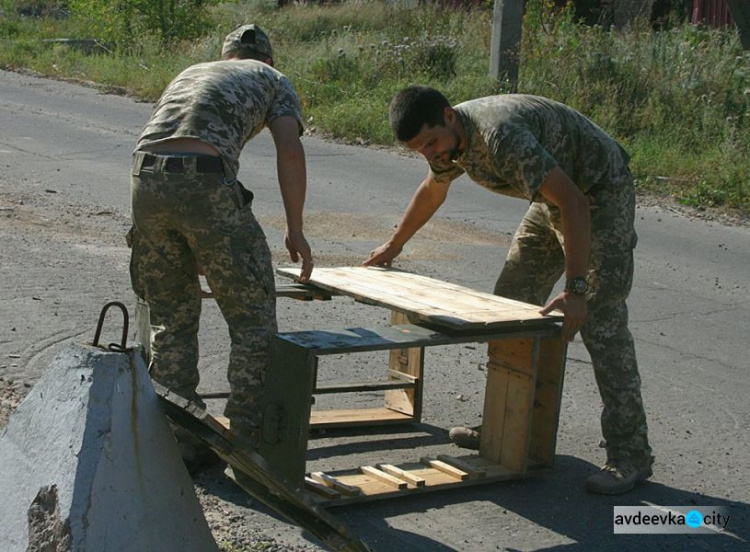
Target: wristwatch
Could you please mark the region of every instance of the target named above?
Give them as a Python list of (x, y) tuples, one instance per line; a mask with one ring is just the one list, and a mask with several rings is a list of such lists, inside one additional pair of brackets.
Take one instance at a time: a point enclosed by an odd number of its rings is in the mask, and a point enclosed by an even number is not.
[(567, 280), (565, 286), (565, 290), (573, 293), (579, 295), (585, 295), (589, 288), (586, 278), (582, 277), (575, 277)]

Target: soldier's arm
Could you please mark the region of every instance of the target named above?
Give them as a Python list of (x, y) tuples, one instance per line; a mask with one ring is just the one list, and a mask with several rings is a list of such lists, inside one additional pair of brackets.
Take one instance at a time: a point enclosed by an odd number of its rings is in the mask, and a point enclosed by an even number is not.
[(299, 122), (293, 117), (283, 116), (275, 119), (270, 123), (269, 128), (272, 134), (276, 148), (277, 156), (277, 173), (286, 216), (287, 228), (285, 242), (292, 261), (296, 262), (301, 259), (302, 263), (301, 281), (308, 281), (313, 268), (313, 262), (311, 250), (303, 233), (303, 214), (306, 192), (306, 168), (304, 148), (299, 137)]
[[(560, 209), (564, 241), (565, 263), (565, 274), (567, 279), (587, 276), (590, 258), (591, 225), (588, 199), (558, 165), (548, 175), (539, 190), (540, 194)], [(541, 312), (545, 314), (556, 308), (562, 310), (565, 315), (563, 325), (563, 338), (571, 341), (585, 320), (588, 314), (585, 296), (565, 291), (547, 304)]]
[(400, 254), (405, 243), (428, 221), (445, 201), (450, 183), (436, 182), (431, 171), (417, 189), (408, 206), (397, 228), (387, 242), (371, 252), (369, 258), (362, 263), (367, 266), (374, 265), (384, 265), (389, 266), (394, 258)]

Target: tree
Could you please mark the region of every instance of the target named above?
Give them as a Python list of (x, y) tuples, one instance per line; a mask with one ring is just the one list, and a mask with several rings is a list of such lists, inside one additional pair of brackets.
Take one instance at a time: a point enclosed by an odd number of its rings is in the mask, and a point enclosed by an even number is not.
[(750, 50), (750, 3), (746, 0), (727, 0), (727, 4), (729, 8), (732, 18), (737, 25), (743, 49)]

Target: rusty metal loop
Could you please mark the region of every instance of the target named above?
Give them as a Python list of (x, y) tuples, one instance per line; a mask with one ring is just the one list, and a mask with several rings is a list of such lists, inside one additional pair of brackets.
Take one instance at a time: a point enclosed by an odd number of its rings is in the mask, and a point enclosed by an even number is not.
[(126, 344), (129, 322), (129, 318), (127, 309), (123, 303), (117, 301), (113, 301), (105, 304), (100, 314), (92, 346), (99, 347), (99, 340), (106, 312), (110, 307), (114, 306), (119, 307), (123, 314), (123, 327), (121, 343), (110, 343), (107, 347), (108, 350), (115, 352), (126, 352)]

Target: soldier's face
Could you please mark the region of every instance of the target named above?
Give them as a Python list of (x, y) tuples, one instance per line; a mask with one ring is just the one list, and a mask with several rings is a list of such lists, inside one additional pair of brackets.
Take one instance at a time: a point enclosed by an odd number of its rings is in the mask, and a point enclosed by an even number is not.
[(454, 114), (451, 110), (450, 115), (446, 112), (445, 123), (443, 126), (437, 126), (429, 127), (426, 123), (422, 128), (418, 134), (412, 139), (404, 143), (408, 149), (419, 152), (430, 163), (441, 164), (445, 164), (458, 158), (460, 154), (459, 148), (460, 144), (460, 137), (455, 127), (455, 121)]

